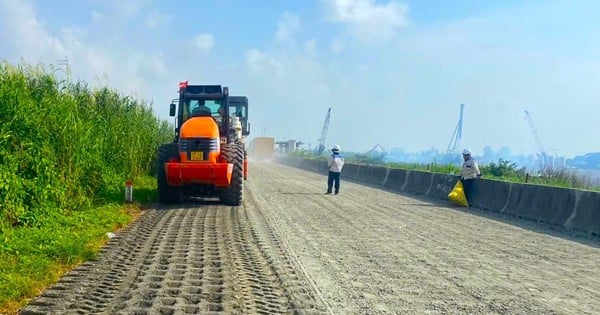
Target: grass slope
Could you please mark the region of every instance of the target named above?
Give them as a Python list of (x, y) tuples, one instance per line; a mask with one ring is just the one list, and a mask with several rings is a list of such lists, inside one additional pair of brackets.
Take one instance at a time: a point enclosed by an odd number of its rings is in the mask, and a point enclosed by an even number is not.
[[(0, 63), (0, 313), (14, 313), (27, 301), (56, 280), (72, 267), (95, 256), (101, 246), (107, 241), (106, 233), (120, 228), (130, 223), (139, 211), (140, 205), (156, 199), (156, 183), (152, 174), (155, 170), (157, 147), (172, 139), (172, 125), (156, 118), (150, 105), (107, 88), (89, 89), (85, 82), (71, 82), (58, 79), (55, 70), (37, 66)], [(124, 182), (129, 178), (134, 178), (134, 195), (137, 205), (124, 204)]]

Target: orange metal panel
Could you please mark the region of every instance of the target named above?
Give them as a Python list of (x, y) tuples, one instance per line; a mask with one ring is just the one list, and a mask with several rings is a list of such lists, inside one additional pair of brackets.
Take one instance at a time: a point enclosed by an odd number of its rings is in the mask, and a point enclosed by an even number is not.
[(193, 138), (197, 137), (212, 138), (219, 138), (219, 128), (213, 117), (194, 117), (189, 119), (181, 126), (180, 137), (185, 138)]
[(166, 163), (165, 169), (169, 185), (179, 186), (189, 184), (213, 184), (217, 187), (226, 187), (230, 185), (232, 176), (233, 164), (229, 163), (205, 164), (177, 163)]

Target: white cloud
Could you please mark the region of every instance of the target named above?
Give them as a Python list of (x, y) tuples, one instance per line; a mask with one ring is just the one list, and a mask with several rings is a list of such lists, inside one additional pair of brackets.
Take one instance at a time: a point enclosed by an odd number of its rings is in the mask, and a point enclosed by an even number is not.
[[(471, 16), (467, 19), (439, 22), (399, 32), (408, 22), (407, 9), (401, 3), (388, 0), (327, 0), (331, 21), (340, 25), (345, 31), (332, 37), (320, 30), (303, 38), (299, 35), (305, 21), (292, 14), (282, 14), (269, 42), (244, 52), (234, 40), (218, 44), (232, 49), (230, 54), (210, 54), (198, 59), (199, 52), (213, 52), (217, 30), (199, 30), (189, 42), (186, 35), (147, 31), (149, 27), (161, 30), (161, 21), (168, 24), (167, 10), (143, 6), (143, 1), (120, 8), (111, 0), (95, 2), (82, 16), (89, 21), (77, 25), (81, 17), (59, 20), (34, 7), (31, 0), (0, 0), (0, 57), (16, 63), (23, 56), (28, 63), (56, 63), (67, 56), (75, 79), (80, 78), (95, 86), (99, 84), (112, 86), (127, 94), (133, 93), (165, 105), (172, 99), (178, 81), (226, 83), (238, 95), (248, 95), (252, 104), (252, 122), (258, 132), (265, 127), (272, 136), (294, 138), (313, 143), (318, 138), (328, 106), (334, 107), (329, 139), (349, 149), (368, 150), (376, 141), (390, 147), (401, 143), (409, 150), (426, 149), (432, 146), (445, 149), (456, 122), (459, 103), (466, 102), (464, 143), (472, 148), (509, 143), (514, 151), (530, 151), (534, 146), (527, 125), (522, 119), (522, 107), (532, 111), (542, 137), (548, 148), (556, 146), (562, 152), (575, 152), (598, 148), (597, 142), (581, 136), (582, 132), (573, 122), (586, 126), (588, 134), (598, 134), (593, 121), (599, 112), (592, 102), (600, 96), (597, 87), (599, 80), (598, 46), (593, 35), (599, 28), (592, 22), (580, 26), (579, 21), (593, 21), (593, 12), (582, 1), (580, 10), (573, 12), (573, 4), (561, 2), (555, 13), (542, 10), (545, 5), (531, 4), (529, 10), (508, 7), (507, 12)], [(378, 124), (366, 131), (354, 127), (364, 119), (364, 106), (383, 113)], [(392, 37), (396, 31), (395, 45), (386, 45), (386, 49), (364, 49), (362, 41)], [(423, 130), (418, 136), (394, 131), (393, 125), (401, 125), (406, 130)], [(551, 123), (561, 120), (566, 128), (553, 130)], [(166, 119), (168, 110), (162, 105), (156, 112)], [(178, 46), (181, 40), (187, 43), (183, 49), (164, 49)], [(569, 111), (560, 110), (568, 103)], [(574, 138), (583, 140), (569, 144)], [(177, 23), (174, 14), (170, 23)], [(551, 112), (561, 112), (560, 118)]]
[(358, 74), (363, 75), (367, 74), (369, 71), (369, 67), (367, 65), (363, 64), (359, 65), (361, 66), (358, 66), (357, 70), (356, 70)]
[(294, 35), (300, 28), (300, 20), (298, 17), (287, 12), (285, 12), (282, 16), (278, 24), (276, 35), (276, 41), (283, 43), (291, 44), (295, 43)]
[[(159, 52), (148, 51), (144, 49), (124, 49), (116, 42), (102, 42), (99, 38), (103, 36), (110, 36), (110, 32), (104, 34), (74, 26), (53, 31), (46, 27), (46, 23), (39, 17), (34, 6), (29, 1), (20, 1), (0, 0), (0, 36), (4, 40), (0, 50), (0, 56), (10, 62), (18, 62), (22, 57), (27, 64), (51, 64), (60, 65), (66, 57), (70, 66), (73, 80), (84, 80), (92, 86), (102, 86), (107, 85), (118, 88), (122, 93), (137, 95), (145, 99), (151, 98), (163, 95), (161, 91), (156, 92), (156, 87), (168, 84), (167, 75), (168, 70), (165, 64), (163, 54)], [(106, 15), (92, 10), (91, 19), (95, 27), (99, 29), (109, 29), (114, 20), (106, 19)], [(96, 36), (88, 36), (91, 32)]]
[(208, 33), (203, 33), (205, 34), (199, 34), (194, 37), (194, 43), (195, 45), (201, 52), (206, 53), (210, 52), (214, 45), (214, 39), (212, 34)]
[(151, 30), (157, 30), (163, 28), (170, 22), (171, 18), (171, 16), (167, 14), (163, 13), (158, 10), (152, 10), (146, 17), (144, 23), (147, 28)]
[(91, 19), (92, 23), (97, 23), (101, 22), (104, 18), (104, 14), (96, 10), (92, 10), (91, 15)]
[(116, 0), (107, 1), (114, 9), (118, 14), (127, 18), (132, 18), (138, 15), (145, 7), (149, 5), (150, 1), (148, 0), (130, 0), (126, 1)]
[[(301, 48), (295, 50), (277, 49), (272, 50), (254, 49), (246, 51), (246, 69), (240, 69), (247, 74), (239, 86), (248, 91), (252, 91), (250, 95), (253, 106), (253, 124), (259, 129), (266, 128), (267, 133), (278, 138), (295, 139), (311, 142), (318, 138), (319, 134), (327, 108), (332, 105), (333, 96), (335, 92), (330, 84), (332, 80), (327, 70), (316, 57)], [(310, 40), (304, 43), (310, 47), (317, 42)]]
[(343, 24), (348, 26), (353, 34), (360, 39), (369, 41), (378, 40), (386, 40), (392, 37), (395, 31), (401, 27), (407, 26), (409, 22), (408, 13), (408, 6), (395, 1), (391, 1), (385, 4), (379, 4), (374, 0), (323, 0), (327, 5), (329, 9), (330, 19), (335, 22)]
[(149, 56), (139, 52), (137, 52), (130, 55), (127, 61), (129, 70), (133, 73), (137, 73), (144, 77), (148, 77), (152, 76), (156, 77), (167, 74), (166, 66), (163, 57), (164, 57), (162, 53), (157, 53), (159, 54)]
[(332, 40), (330, 45), (330, 49), (333, 54), (339, 54), (344, 48), (344, 44), (341, 38), (337, 37)]
[(309, 40), (305, 41), (304, 49), (307, 54), (309, 55), (313, 55), (316, 53), (317, 47), (316, 48), (317, 41), (314, 39)]
[(284, 67), (282, 62), (260, 50), (256, 49), (252, 49), (246, 52), (246, 63), (250, 74), (258, 76), (265, 75), (275, 75), (280, 77), (283, 76), (284, 71)]
[(28, 59), (34, 59), (38, 60), (44, 57), (52, 57), (56, 58), (62, 56), (63, 60), (66, 53), (66, 49), (61, 41), (48, 33), (41, 21), (37, 18), (35, 10), (33, 6), (26, 2), (5, 0), (0, 2), (0, 26), (1, 32), (6, 32), (3, 37), (3, 46), (10, 39), (19, 39), (13, 41), (16, 50), (20, 52), (21, 57)]

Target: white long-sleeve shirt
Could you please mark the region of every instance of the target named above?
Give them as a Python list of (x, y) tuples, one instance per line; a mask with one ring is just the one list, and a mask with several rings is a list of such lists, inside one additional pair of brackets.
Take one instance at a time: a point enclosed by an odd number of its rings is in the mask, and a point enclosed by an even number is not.
[(344, 160), (342, 156), (338, 154), (339, 155), (336, 155), (332, 154), (329, 158), (327, 164), (329, 171), (334, 172), (341, 172), (344, 164)]
[(468, 160), (463, 162), (463, 165), (461, 171), (460, 176), (465, 179), (470, 179), (477, 178), (479, 174), (480, 176), (480, 171), (477, 163), (474, 159), (470, 159)]

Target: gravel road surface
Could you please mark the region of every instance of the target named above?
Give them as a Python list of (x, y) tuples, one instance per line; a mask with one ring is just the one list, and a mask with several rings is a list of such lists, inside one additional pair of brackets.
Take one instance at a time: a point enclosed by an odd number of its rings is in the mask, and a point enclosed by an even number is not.
[(326, 180), (323, 176), (271, 163), (252, 163), (243, 207), (227, 207), (212, 203), (197, 203), (147, 210), (141, 218), (111, 241), (98, 258), (75, 269), (24, 309), (25, 314), (107, 313), (138, 314), (274, 313), (349, 314), (445, 314), (449, 313), (490, 314), (600, 314), (600, 242), (571, 237), (567, 234), (531, 223), (478, 211), (467, 211), (342, 181), (341, 195), (324, 195)]

